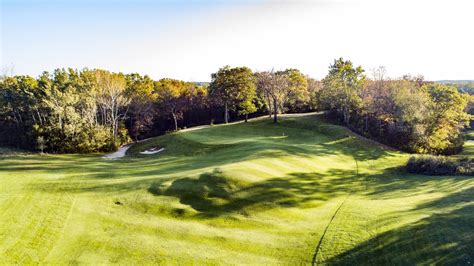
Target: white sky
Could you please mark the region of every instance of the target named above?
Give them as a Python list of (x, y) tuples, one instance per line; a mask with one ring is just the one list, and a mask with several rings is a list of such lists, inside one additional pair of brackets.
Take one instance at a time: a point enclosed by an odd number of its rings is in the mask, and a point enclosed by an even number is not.
[(429, 80), (452, 79), (474, 79), (474, 1), (464, 0), (438, 1), (414, 1), (402, 0), (290, 1), (281, 1), (166, 1), (160, 2), (140, 1), (108, 1), (106, 6), (89, 0), (84, 8), (78, 1), (72, 4), (62, 1), (38, 1), (41, 5), (23, 1), (23, 5), (5, 1), (1, 12), (1, 65), (14, 65), (15, 74), (29, 74), (35, 76), (46, 70), (50, 71), (57, 67), (92, 68), (105, 68), (113, 71), (138, 72), (156, 78), (167, 77), (197, 81), (208, 81), (212, 72), (225, 65), (238, 66), (247, 66), (255, 70), (297, 68), (313, 77), (320, 79), (326, 75), (328, 66), (336, 58), (343, 57), (363, 66), (367, 71), (380, 65), (386, 66), (390, 76), (397, 77), (407, 73), (424, 75)]

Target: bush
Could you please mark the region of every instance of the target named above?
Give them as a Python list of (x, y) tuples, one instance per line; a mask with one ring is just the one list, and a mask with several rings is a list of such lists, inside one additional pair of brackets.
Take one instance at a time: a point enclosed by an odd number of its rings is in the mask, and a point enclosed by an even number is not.
[(441, 156), (435, 156), (426, 155), (422, 156), (412, 156), (409, 160), (407, 164), (406, 168), (409, 173), (417, 174), (430, 175), (474, 175), (474, 160), (469, 158), (456, 158)]

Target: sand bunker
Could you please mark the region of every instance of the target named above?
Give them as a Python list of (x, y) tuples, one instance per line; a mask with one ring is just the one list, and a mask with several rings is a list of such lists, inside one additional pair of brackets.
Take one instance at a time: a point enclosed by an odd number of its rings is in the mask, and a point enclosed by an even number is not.
[(150, 149), (149, 149), (142, 152), (140, 152), (140, 154), (149, 155), (158, 153), (164, 150), (164, 148), (155, 147)]
[(126, 151), (133, 145), (131, 144), (127, 145), (126, 145), (119, 148), (116, 152), (108, 154), (103, 156), (103, 158), (108, 159), (115, 159), (123, 157), (126, 155)]

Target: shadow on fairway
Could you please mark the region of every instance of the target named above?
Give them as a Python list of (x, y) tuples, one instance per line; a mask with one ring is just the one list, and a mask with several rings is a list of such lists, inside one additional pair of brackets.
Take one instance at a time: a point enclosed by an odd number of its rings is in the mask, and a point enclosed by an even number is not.
[[(401, 265), (424, 264), (459, 265), (471, 265), (474, 260), (474, 207), (473, 202), (474, 188), (469, 188), (459, 192), (418, 206), (409, 212), (434, 211), (430, 216), (407, 226), (388, 231), (373, 238), (323, 263), (341, 265), (353, 265), (362, 262), (367, 265)], [(396, 256), (392, 254), (403, 254), (403, 256)]]
[(247, 184), (227, 176), (217, 169), (212, 172), (202, 174), (197, 178), (183, 178), (168, 182), (154, 182), (147, 191), (157, 196), (169, 196), (178, 198), (181, 203), (189, 206), (198, 212), (200, 217), (214, 217), (234, 213), (246, 215), (252, 212), (265, 210), (273, 208), (306, 207), (314, 207), (330, 199), (352, 192), (360, 188), (354, 184), (359, 183), (354, 170), (344, 170), (332, 169), (323, 174), (317, 173), (293, 173), (283, 177), (273, 178), (259, 182)]

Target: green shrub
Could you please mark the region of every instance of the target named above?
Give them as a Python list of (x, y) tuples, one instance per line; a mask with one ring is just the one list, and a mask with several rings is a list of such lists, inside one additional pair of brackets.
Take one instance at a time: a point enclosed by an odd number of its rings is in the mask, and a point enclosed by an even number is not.
[(455, 158), (451, 157), (439, 156), (423, 155), (425, 156), (412, 156), (409, 160), (407, 164), (406, 168), (409, 173), (417, 174), (430, 175), (474, 175), (474, 160), (470, 158)]

